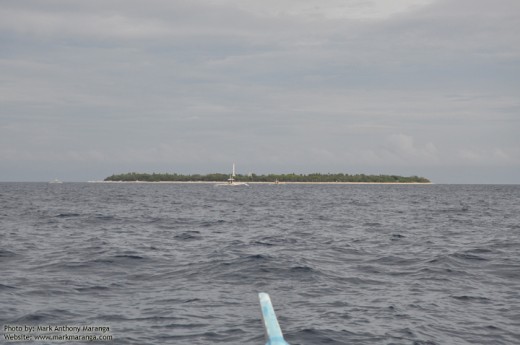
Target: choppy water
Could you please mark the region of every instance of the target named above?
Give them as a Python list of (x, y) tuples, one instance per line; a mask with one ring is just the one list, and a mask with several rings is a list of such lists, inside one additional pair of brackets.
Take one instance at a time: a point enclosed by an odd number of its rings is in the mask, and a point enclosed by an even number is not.
[[(201, 184), (72, 184), (0, 183), (0, 310), (1, 342), (7, 343), (5, 325), (100, 325), (109, 327), (113, 344), (264, 344), (257, 292), (270, 292), (284, 334), (291, 345), (342, 344), (520, 344), (520, 186), (412, 185), (256, 185), (230, 188)], [(28, 344), (57, 344), (32, 340)]]

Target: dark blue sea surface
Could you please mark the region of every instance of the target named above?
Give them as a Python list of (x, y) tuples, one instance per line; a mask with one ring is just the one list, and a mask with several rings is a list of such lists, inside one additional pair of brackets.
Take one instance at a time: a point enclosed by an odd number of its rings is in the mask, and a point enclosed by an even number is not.
[[(112, 340), (102, 344), (265, 344), (257, 292), (269, 292), (286, 338), (291, 345), (344, 344), (361, 345), (388, 344), (520, 344), (520, 185), (252, 185), (248, 187), (216, 187), (210, 184), (1, 183), (0, 194), (0, 343), (11, 343), (4, 336), (27, 334), (4, 326), (84, 325), (109, 327)], [(33, 338), (23, 344), (58, 344), (54, 341), (38, 341)]]

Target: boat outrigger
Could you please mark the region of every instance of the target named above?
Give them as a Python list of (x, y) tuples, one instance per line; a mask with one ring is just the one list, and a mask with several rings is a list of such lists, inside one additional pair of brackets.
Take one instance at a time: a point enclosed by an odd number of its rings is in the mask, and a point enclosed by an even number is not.
[(267, 293), (259, 293), (259, 297), (262, 315), (263, 322), (265, 330), (266, 341), (266, 345), (291, 345), (285, 341), (275, 313), (269, 296)]

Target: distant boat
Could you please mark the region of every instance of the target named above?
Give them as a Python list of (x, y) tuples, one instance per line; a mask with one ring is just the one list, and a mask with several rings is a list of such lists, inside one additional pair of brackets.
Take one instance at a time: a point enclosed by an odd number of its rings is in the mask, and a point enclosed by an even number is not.
[(57, 179), (53, 179), (55, 180), (49, 182), (49, 184), (59, 184), (63, 183), (63, 182)]
[(235, 164), (233, 163), (232, 169), (232, 173), (228, 179), (226, 183), (219, 183), (215, 185), (218, 186), (250, 186), (246, 183), (244, 182), (237, 182), (235, 179), (236, 175), (235, 170)]

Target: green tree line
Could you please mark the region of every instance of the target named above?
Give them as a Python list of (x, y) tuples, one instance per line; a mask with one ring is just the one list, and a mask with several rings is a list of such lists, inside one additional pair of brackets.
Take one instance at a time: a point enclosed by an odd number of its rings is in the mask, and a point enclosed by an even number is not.
[[(238, 174), (235, 178), (236, 181), (245, 182), (273, 182), (277, 181), (282, 182), (361, 182), (384, 183), (427, 183), (431, 182), (427, 178), (415, 176), (406, 177), (395, 175), (374, 175), (356, 174), (332, 173), (326, 173), (298, 174), (292, 173), (290, 174), (275, 174), (259, 175), (255, 174), (245, 175)], [(224, 181), (229, 178), (229, 174), (218, 173), (204, 174), (196, 174), (186, 175), (174, 173), (173, 174), (165, 173), (142, 173), (130, 172), (132, 173), (115, 174), (104, 179), (106, 181), (116, 181), (131, 182), (135, 181), (152, 182), (187, 182), (191, 181), (195, 182), (204, 181), (211, 182)]]

